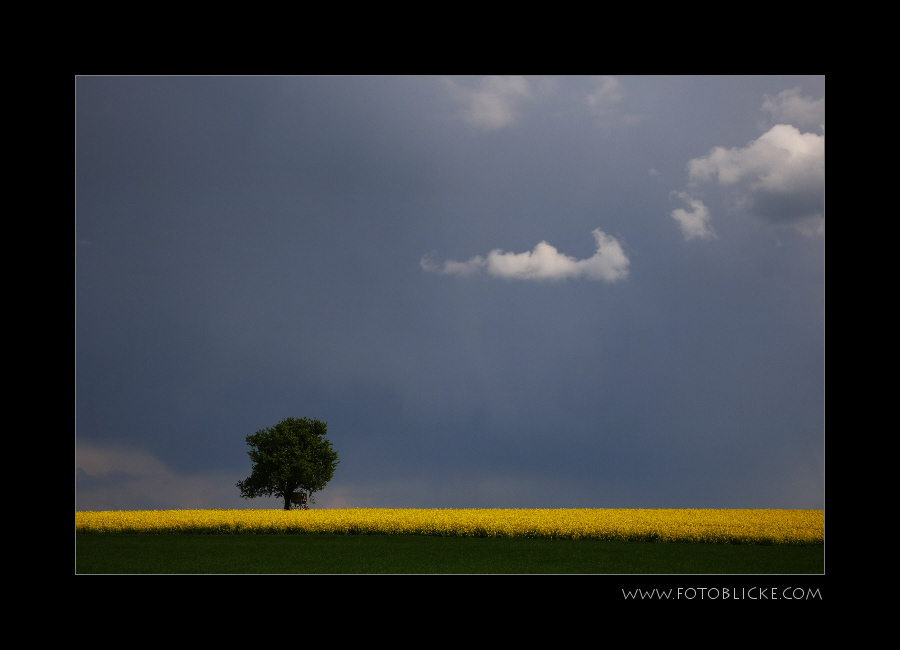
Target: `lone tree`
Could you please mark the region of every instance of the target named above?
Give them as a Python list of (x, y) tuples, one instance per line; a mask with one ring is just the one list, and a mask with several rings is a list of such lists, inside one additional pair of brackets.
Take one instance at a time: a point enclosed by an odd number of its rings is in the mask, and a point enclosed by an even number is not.
[(247, 436), (246, 440), (251, 449), (248, 453), (253, 464), (251, 476), (236, 484), (243, 498), (253, 498), (261, 496), (273, 496), (284, 499), (284, 510), (291, 510), (292, 497), (300, 502), (313, 501), (312, 493), (323, 489), (333, 476), (339, 457), (325, 437), (327, 429), (326, 423), (306, 418), (287, 418), (274, 426)]

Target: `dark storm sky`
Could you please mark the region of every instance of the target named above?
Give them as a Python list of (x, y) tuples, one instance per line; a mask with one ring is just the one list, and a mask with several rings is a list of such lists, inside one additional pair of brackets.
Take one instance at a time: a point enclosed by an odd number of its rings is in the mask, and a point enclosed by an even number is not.
[(330, 485), (316, 497), (318, 507), (469, 507), (824, 508), (824, 77), (80, 77), (75, 79), (76, 506), (79, 510), (280, 507), (274, 499), (241, 500), (234, 483), (250, 474), (245, 437), (288, 416), (325, 420), (341, 462)]

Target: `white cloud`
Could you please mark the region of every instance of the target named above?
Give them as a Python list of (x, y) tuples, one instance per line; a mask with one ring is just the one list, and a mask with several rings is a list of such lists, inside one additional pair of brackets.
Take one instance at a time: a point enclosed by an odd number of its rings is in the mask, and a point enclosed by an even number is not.
[(587, 111), (601, 126), (608, 126), (617, 121), (630, 122), (635, 117), (618, 115), (619, 106), (625, 95), (621, 82), (612, 76), (575, 77), (577, 89), (572, 90), (570, 86), (556, 77), (542, 76), (487, 76), (479, 78), (472, 86), (447, 77), (444, 82), (452, 97), (459, 106), (461, 118), (472, 126), (486, 131), (497, 130), (517, 124), (524, 118), (526, 109), (542, 102), (556, 102), (554, 112), (557, 117), (568, 114), (572, 106), (577, 106), (578, 111)]
[(533, 97), (533, 90), (528, 80), (521, 76), (490, 76), (481, 78), (477, 88), (466, 88), (447, 78), (446, 83), (452, 94), (462, 106), (462, 117), (472, 125), (487, 130), (501, 129), (518, 121), (521, 103)]
[[(757, 139), (742, 147), (714, 147), (706, 155), (688, 161), (689, 191), (676, 194), (687, 203), (689, 209), (677, 209), (669, 214), (678, 222), (686, 239), (715, 237), (710, 225), (710, 210), (693, 193), (701, 184), (711, 183), (727, 189), (731, 207), (751, 213), (774, 225), (790, 225), (805, 234), (824, 234), (825, 171), (824, 98), (818, 100), (800, 95), (799, 87), (783, 91), (774, 97), (766, 95), (761, 110), (767, 112), (778, 122)], [(819, 126), (822, 133), (802, 132), (798, 126)]]
[(593, 78), (596, 85), (592, 91), (587, 95), (587, 102), (591, 113), (598, 117), (605, 119), (609, 117), (610, 113), (623, 98), (624, 94), (620, 83), (615, 77), (609, 76), (598, 76)]
[(597, 228), (593, 232), (597, 245), (597, 251), (591, 258), (579, 260), (561, 253), (553, 246), (544, 241), (538, 243), (532, 251), (523, 253), (513, 253), (495, 249), (486, 256), (475, 256), (464, 262), (448, 260), (440, 264), (431, 256), (423, 257), (421, 263), (423, 270), (450, 275), (470, 276), (483, 269), (493, 276), (502, 278), (526, 280), (558, 280), (583, 277), (589, 280), (603, 281), (612, 283), (627, 277), (630, 262), (618, 241)]
[(824, 98), (817, 100), (801, 96), (799, 87), (780, 92), (777, 96), (773, 98), (767, 95), (760, 110), (770, 113), (776, 122), (804, 126), (820, 127), (824, 130), (825, 118), (825, 102)]
[(795, 126), (778, 124), (744, 148), (715, 147), (704, 157), (691, 160), (688, 164), (689, 179), (693, 185), (710, 181), (735, 190), (737, 206), (763, 217), (772, 223), (798, 223), (824, 215), (825, 172), (825, 136), (812, 133), (801, 133)]
[(811, 133), (802, 133), (794, 126), (779, 123), (763, 135), (743, 148), (714, 147), (707, 156), (691, 160), (688, 164), (690, 181), (705, 181), (715, 178), (722, 185), (733, 185), (746, 180), (752, 189), (780, 192), (788, 191), (800, 184), (821, 184), (824, 180), (824, 136)]
[(459, 262), (451, 260), (444, 261), (442, 265), (435, 260), (435, 254), (431, 253), (423, 257), (420, 262), (423, 269), (428, 272), (433, 272), (448, 275), (455, 275), (464, 277), (468, 277), (480, 271), (487, 263), (486, 259), (481, 256), (476, 256), (465, 262)]
[(689, 206), (689, 210), (679, 208), (674, 210), (671, 215), (678, 223), (686, 240), (715, 238), (716, 236), (709, 222), (710, 218), (709, 211), (702, 201), (692, 197), (686, 192), (681, 192), (676, 195)]
[[(701, 184), (711, 183), (726, 189), (730, 205), (737, 210), (748, 212), (762, 218), (772, 225), (790, 225), (805, 234), (824, 234), (825, 172), (824, 98), (817, 100), (802, 96), (798, 87), (780, 93), (774, 97), (766, 96), (761, 108), (779, 122), (743, 147), (714, 147), (704, 156), (690, 160), (687, 165), (690, 190), (676, 194), (688, 204), (688, 209), (677, 209), (669, 214), (678, 222), (686, 239), (715, 237), (710, 225), (711, 212), (694, 194)], [(821, 133), (803, 132), (796, 126), (820, 126)]]

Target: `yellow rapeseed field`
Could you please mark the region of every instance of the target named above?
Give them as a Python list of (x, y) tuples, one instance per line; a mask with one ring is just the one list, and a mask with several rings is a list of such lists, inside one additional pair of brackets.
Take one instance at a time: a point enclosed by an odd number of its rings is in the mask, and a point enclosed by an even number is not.
[(310, 510), (174, 510), (152, 511), (76, 511), (76, 533), (116, 532), (162, 534), (337, 534), (420, 535), (470, 537), (514, 537), (564, 539), (689, 542), (744, 544), (815, 545), (824, 543), (824, 510), (701, 509), (348, 509)]

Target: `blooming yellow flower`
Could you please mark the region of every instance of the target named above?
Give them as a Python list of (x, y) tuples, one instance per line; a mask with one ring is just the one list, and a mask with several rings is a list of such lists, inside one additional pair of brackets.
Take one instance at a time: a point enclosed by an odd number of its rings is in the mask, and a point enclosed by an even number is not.
[(450, 536), (465, 537), (515, 537), (561, 539), (692, 542), (748, 544), (807, 545), (824, 543), (824, 510), (674, 509), (358, 509), (349, 508), (300, 511), (260, 510), (76, 511), (76, 532), (115, 532), (161, 534), (301, 534), (305, 533)]

